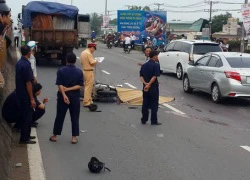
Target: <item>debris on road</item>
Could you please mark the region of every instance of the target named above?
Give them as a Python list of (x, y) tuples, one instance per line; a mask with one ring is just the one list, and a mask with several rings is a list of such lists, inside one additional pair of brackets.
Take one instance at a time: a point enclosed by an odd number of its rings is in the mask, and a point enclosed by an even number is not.
[(14, 166), (17, 167), (22, 167), (22, 163), (18, 163)]

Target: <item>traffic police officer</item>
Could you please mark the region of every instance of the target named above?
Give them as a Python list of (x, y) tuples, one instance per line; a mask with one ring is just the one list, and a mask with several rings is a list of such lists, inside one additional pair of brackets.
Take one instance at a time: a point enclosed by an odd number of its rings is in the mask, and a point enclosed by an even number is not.
[(17, 62), (16, 67), (16, 89), (17, 103), (20, 110), (21, 120), (21, 131), (20, 144), (34, 144), (37, 142), (30, 140), (36, 138), (30, 136), (33, 110), (36, 106), (35, 99), (33, 95), (33, 85), (32, 85), (34, 78), (33, 73), (31, 68), (31, 64), (28, 59), (30, 58), (31, 52), (31, 48), (27, 46), (23, 46), (22, 48), (21, 46), (21, 52), (22, 56), (20, 60)]
[(58, 89), (57, 98), (57, 111), (56, 118), (54, 124), (53, 134), (50, 138), (49, 140), (53, 142), (57, 142), (57, 135), (61, 135), (62, 130), (65, 117), (67, 111), (69, 108), (71, 118), (72, 130), (72, 138), (71, 143), (75, 145), (78, 141), (76, 137), (77, 136), (79, 136), (79, 123), (80, 107), (80, 103), (79, 99), (80, 95), (80, 90), (83, 85), (83, 74), (81, 70), (75, 67), (76, 57), (77, 56), (73, 53), (68, 53), (66, 57), (67, 62), (66, 66), (58, 70), (57, 74), (56, 85), (58, 85), (59, 91)]
[(150, 60), (143, 64), (140, 71), (140, 78), (143, 83), (143, 97), (142, 114), (141, 123), (145, 125), (148, 120), (149, 113), (149, 109), (151, 109), (151, 125), (160, 125), (162, 124), (158, 122), (157, 114), (158, 110), (159, 98), (159, 85), (157, 77), (161, 76), (160, 75), (160, 67), (158, 61), (158, 56), (159, 52), (157, 51), (151, 51), (149, 55), (150, 59)]
[(94, 82), (94, 67), (96, 66), (97, 62), (97, 60), (95, 60), (93, 54), (96, 49), (96, 44), (90, 43), (92, 44), (88, 44), (88, 48), (82, 52), (80, 57), (82, 66), (82, 68), (84, 75), (84, 83), (85, 87), (84, 92), (84, 107), (88, 107), (92, 105), (93, 103), (92, 98), (92, 94)]

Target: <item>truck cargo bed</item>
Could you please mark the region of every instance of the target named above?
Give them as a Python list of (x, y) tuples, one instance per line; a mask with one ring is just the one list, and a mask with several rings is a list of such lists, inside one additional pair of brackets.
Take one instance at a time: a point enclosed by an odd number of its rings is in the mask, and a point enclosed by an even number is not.
[(57, 30), (53, 29), (49, 30), (33, 29), (31, 31), (31, 39), (38, 42), (39, 44), (39, 46), (63, 46), (76, 47), (78, 44), (78, 31), (76, 30)]

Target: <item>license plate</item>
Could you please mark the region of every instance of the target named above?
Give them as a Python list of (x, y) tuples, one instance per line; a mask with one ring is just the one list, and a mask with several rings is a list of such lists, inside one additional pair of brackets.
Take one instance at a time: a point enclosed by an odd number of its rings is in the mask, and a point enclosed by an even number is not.
[(128, 48), (131, 48), (131, 46), (128, 46)]
[(250, 84), (250, 77), (247, 77), (247, 83)]
[(57, 54), (55, 53), (53, 54), (51, 54), (51, 58), (54, 59), (58, 58), (57, 57)]

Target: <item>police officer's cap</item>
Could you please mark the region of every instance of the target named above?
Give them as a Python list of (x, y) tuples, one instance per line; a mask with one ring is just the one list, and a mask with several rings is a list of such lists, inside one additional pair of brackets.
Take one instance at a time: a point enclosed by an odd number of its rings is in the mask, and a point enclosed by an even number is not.
[(6, 0), (0, 0), (0, 12), (9, 12), (11, 10), (6, 3)]
[(89, 43), (88, 46), (88, 48), (94, 47), (96, 51), (96, 44), (92, 43)]

